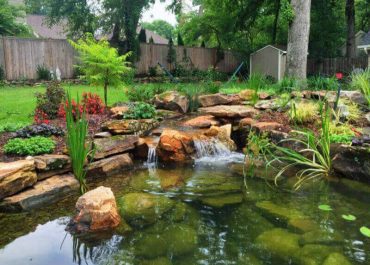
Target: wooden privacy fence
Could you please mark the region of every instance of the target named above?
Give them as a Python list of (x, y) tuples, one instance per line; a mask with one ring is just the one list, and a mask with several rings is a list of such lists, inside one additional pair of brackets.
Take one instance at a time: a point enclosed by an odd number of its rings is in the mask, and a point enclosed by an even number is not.
[(354, 59), (339, 57), (341, 58), (336, 58), (314, 59), (308, 59), (307, 71), (309, 75), (318, 75), (318, 74), (330, 76), (336, 74), (334, 73), (341, 72), (347, 74), (351, 73), (354, 69), (359, 68), (363, 69), (367, 68), (369, 63), (367, 57), (354, 58)]
[[(37, 79), (37, 65), (44, 65), (49, 69), (55, 70), (58, 66), (64, 79), (73, 78), (74, 70), (73, 66), (76, 64), (76, 52), (66, 40), (36, 39), (28, 39), (8, 37), (4, 37), (0, 39), (0, 63), (4, 69), (6, 80)], [(140, 44), (141, 51), (140, 55), (140, 59), (136, 64), (136, 74), (144, 74), (148, 73), (150, 67), (156, 66), (158, 61), (168, 69), (169, 65), (167, 61), (168, 49), (168, 45), (150, 44)], [(206, 70), (210, 67), (215, 65), (217, 57), (217, 50), (213, 49), (189, 47), (175, 47), (177, 55), (177, 61), (180, 62), (186, 57), (192, 66), (201, 70)], [(225, 51), (223, 60), (216, 65), (219, 71), (226, 72), (233, 72), (240, 65), (240, 60), (229, 51)]]

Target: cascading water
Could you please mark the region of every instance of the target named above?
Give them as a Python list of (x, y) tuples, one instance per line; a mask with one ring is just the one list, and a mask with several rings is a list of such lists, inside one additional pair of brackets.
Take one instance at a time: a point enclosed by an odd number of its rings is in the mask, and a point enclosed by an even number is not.
[(200, 163), (205, 162), (235, 162), (244, 159), (243, 155), (239, 153), (231, 151), (224, 143), (215, 138), (203, 140), (194, 140), (194, 145), (196, 152), (196, 162)]
[(157, 154), (156, 151), (156, 146), (149, 146), (148, 152), (147, 163), (147, 164), (153, 166), (151, 165), (156, 165), (158, 160)]

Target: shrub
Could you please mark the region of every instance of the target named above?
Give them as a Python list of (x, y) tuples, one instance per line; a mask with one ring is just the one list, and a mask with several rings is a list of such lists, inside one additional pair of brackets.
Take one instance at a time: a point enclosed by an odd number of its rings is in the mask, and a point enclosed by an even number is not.
[(71, 45), (78, 51), (79, 51), (82, 68), (85, 77), (90, 83), (104, 86), (104, 101), (107, 106), (107, 90), (109, 86), (118, 87), (123, 85), (122, 76), (129, 74), (131, 70), (129, 62), (126, 62), (132, 53), (130, 52), (122, 56), (119, 56), (117, 49), (110, 47), (109, 42), (104, 39), (96, 41), (92, 35), (88, 34), (85, 38), (76, 42), (70, 41)]
[[(76, 102), (77, 101), (71, 100), (72, 108), (72, 112), (74, 117), (78, 116), (77, 115), (77, 113), (81, 113), (83, 110), (83, 106)], [(68, 100), (66, 100), (64, 104), (60, 104), (58, 112), (58, 117), (64, 119), (66, 118), (66, 106), (70, 106), (68, 105), (70, 104)]]
[(148, 73), (150, 77), (156, 77), (157, 75), (157, 67), (155, 66), (151, 67), (149, 67), (149, 72)]
[(83, 194), (87, 191), (85, 162), (90, 155), (92, 161), (94, 155), (94, 151), (91, 146), (86, 144), (86, 140), (88, 131), (88, 123), (85, 116), (85, 112), (80, 112), (80, 107), (78, 104), (76, 109), (77, 111), (73, 114), (73, 106), (71, 98), (69, 94), (67, 96), (67, 101), (65, 106), (66, 112), (67, 133), (66, 142), (72, 165), (72, 168), (74, 175), (79, 182), (80, 186), (80, 193)]
[(143, 102), (139, 102), (124, 115), (124, 119), (151, 119), (156, 117), (156, 110), (154, 106), (150, 104)]
[(102, 101), (102, 100), (99, 95), (95, 94), (89, 92), (89, 93), (84, 92), (82, 96), (82, 102), (84, 110), (89, 114), (100, 114), (104, 113), (105, 107), (105, 106)]
[(49, 119), (55, 119), (58, 115), (58, 113), (59, 107), (65, 97), (65, 92), (58, 82), (53, 82), (49, 84), (48, 85), (45, 93), (36, 93), (36, 100), (37, 98), (36, 107), (36, 111), (42, 112), (42, 113), (46, 114)]
[(51, 74), (48, 68), (44, 65), (38, 65), (37, 68), (37, 79), (40, 80), (51, 80)]
[(303, 124), (313, 122), (317, 119), (317, 115), (319, 110), (319, 108), (317, 104), (312, 102), (302, 102), (296, 103), (294, 102), (289, 112), (289, 117), (292, 122), (296, 124)]
[(6, 154), (23, 155), (21, 156), (31, 155), (33, 155), (31, 156), (43, 154), (52, 153), (55, 147), (55, 142), (49, 138), (39, 136), (30, 138), (27, 139), (17, 138), (9, 140), (4, 146), (4, 151)]
[(4, 81), (5, 79), (5, 72), (3, 66), (0, 65), (0, 81)]
[(22, 128), (24, 129), (17, 130), (15, 134), (17, 138), (30, 138), (36, 136), (42, 136), (46, 137), (55, 136), (62, 136), (64, 135), (64, 131), (59, 127), (54, 126), (52, 125), (43, 124), (39, 125), (32, 125)]
[(39, 125), (42, 124), (49, 124), (50, 122), (50, 121), (47, 114), (42, 111), (43, 110), (37, 109), (35, 111), (34, 118), (34, 122)]
[(24, 128), (27, 125), (23, 123), (6, 123), (1, 125), (0, 126), (0, 133), (9, 132), (15, 132), (20, 129)]
[(128, 97), (129, 100), (133, 102), (143, 102), (152, 100), (153, 98), (156, 94), (160, 94), (166, 91), (167, 89), (159, 84), (152, 84), (154, 85), (138, 86), (131, 86), (127, 88), (126, 93)]

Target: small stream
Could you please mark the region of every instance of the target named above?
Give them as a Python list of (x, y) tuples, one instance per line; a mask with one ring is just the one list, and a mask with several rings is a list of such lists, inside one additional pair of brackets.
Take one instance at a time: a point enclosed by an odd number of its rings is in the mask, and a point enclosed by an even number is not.
[[(164, 210), (160, 206), (156, 212), (160, 217), (145, 224), (130, 222), (131, 231), (117, 231), (106, 233), (74, 236), (64, 230), (74, 212), (74, 206), (76, 195), (54, 205), (29, 213), (6, 215), (0, 213), (0, 265), (21, 265), (25, 264), (46, 265), (92, 264), (97, 265), (113, 264), (192, 265), (239, 264), (244, 265), (281, 264), (326, 265), (343, 264), (343, 257), (351, 264), (370, 264), (370, 240), (359, 233), (359, 227), (370, 225), (370, 213), (369, 209), (370, 193), (357, 192), (345, 186), (338, 187), (324, 183), (318, 183), (295, 194), (278, 188), (257, 177), (243, 179), (242, 154), (231, 152), (223, 146), (216, 144), (211, 147), (200, 141), (195, 143), (198, 158), (194, 164), (181, 167), (163, 167), (158, 165), (154, 147), (151, 151), (146, 165), (138, 165), (135, 170), (92, 184), (90, 188), (103, 185), (112, 188), (117, 199), (130, 194), (138, 194), (138, 199), (143, 193), (168, 202), (172, 205)], [(357, 217), (357, 221), (351, 222), (342, 219), (341, 214), (351, 214)], [(329, 204), (334, 211), (324, 212), (317, 207), (322, 204)]]

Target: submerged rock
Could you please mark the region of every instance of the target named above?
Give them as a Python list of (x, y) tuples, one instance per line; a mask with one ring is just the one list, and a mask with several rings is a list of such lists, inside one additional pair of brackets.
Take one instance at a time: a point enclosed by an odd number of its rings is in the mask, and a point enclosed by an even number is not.
[(141, 261), (140, 265), (172, 265), (172, 263), (170, 259), (166, 257), (159, 257), (161, 258), (157, 258), (150, 260), (145, 260)]
[(152, 234), (148, 232), (144, 231), (142, 237), (135, 241), (134, 246), (135, 254), (142, 257), (147, 258), (155, 258), (159, 256), (181, 256), (190, 253), (195, 250), (198, 242), (197, 232), (192, 228), (186, 225), (178, 225), (170, 225), (166, 227), (163, 231), (156, 233)]
[(273, 202), (269, 201), (262, 201), (256, 203), (256, 207), (260, 209), (263, 214), (267, 217), (272, 219), (275, 221), (281, 222), (286, 224), (292, 219), (304, 219), (306, 218), (303, 213), (302, 213), (295, 209), (291, 209), (281, 205), (274, 204)]
[(132, 150), (135, 148), (135, 144), (139, 141), (139, 137), (137, 136), (132, 135), (128, 136), (115, 136), (108, 138), (95, 139), (94, 142), (95, 152), (94, 159), (97, 160), (108, 157), (114, 155), (121, 154), (127, 151)]
[(201, 202), (206, 205), (216, 208), (221, 208), (227, 205), (239, 204), (240, 203), (243, 201), (243, 194), (241, 193), (237, 194), (229, 194), (221, 196), (209, 197), (207, 197), (203, 199), (201, 199)]
[(286, 262), (290, 262), (294, 256), (301, 249), (298, 243), (299, 235), (291, 233), (284, 229), (276, 228), (275, 229), (269, 230), (265, 232), (258, 236), (255, 242), (260, 251), (266, 255), (267, 253), (270, 254), (272, 259), (277, 258)]
[(37, 182), (37, 176), (35, 170), (35, 164), (34, 160), (19, 160), (19, 161), (7, 163), (0, 163), (0, 200), (5, 197), (13, 195), (22, 190), (33, 185)]
[(138, 226), (143, 226), (155, 223), (157, 220), (161, 219), (164, 214), (174, 207), (175, 203), (174, 201), (164, 196), (154, 195), (146, 193), (130, 193), (125, 195), (119, 199), (119, 210), (122, 217), (128, 222), (133, 225)]
[(4, 199), (0, 204), (0, 211), (9, 211), (14, 212), (27, 211), (51, 204), (59, 200), (64, 198), (74, 192), (78, 190), (79, 184), (78, 182), (72, 174), (65, 175), (57, 175), (39, 182), (38, 182), (32, 187), (20, 193)]
[(72, 219), (71, 224), (73, 230), (80, 231), (98, 231), (105, 230), (117, 227), (121, 223), (121, 218), (118, 212), (115, 198), (113, 193), (110, 188), (103, 187), (99, 187), (86, 193), (77, 200), (76, 207), (77, 215)]
[[(307, 245), (306, 245), (302, 248), (298, 250), (294, 257), (296, 263), (304, 265), (322, 265), (325, 260), (331, 252), (338, 250), (339, 251), (340, 250), (329, 246), (314, 244), (309, 244)], [(342, 265), (341, 263), (337, 263), (338, 265)]]
[(293, 218), (295, 219), (290, 219), (288, 223), (288, 229), (289, 229), (296, 233), (304, 233), (319, 229), (319, 226), (313, 220), (305, 218)]
[(339, 232), (335, 231), (332, 232), (323, 230), (313, 230), (302, 235), (300, 238), (299, 242), (301, 245), (312, 244), (330, 245), (343, 244), (344, 242), (344, 238)]
[(343, 255), (339, 253), (331, 253), (325, 260), (323, 264), (321, 265), (339, 265), (337, 264), (344, 265), (351, 265), (351, 261), (350, 263), (347, 258)]
[(179, 92), (175, 91), (168, 91), (161, 94), (157, 95), (156, 95), (153, 101), (154, 105), (159, 109), (163, 109), (173, 111), (177, 111), (183, 113), (187, 113), (187, 112), (189, 108), (189, 100), (185, 95), (181, 95)]

